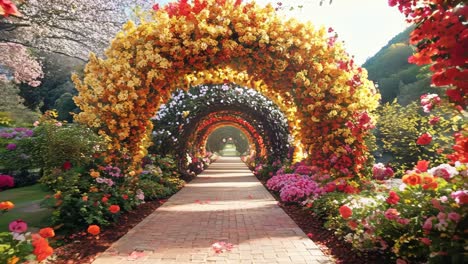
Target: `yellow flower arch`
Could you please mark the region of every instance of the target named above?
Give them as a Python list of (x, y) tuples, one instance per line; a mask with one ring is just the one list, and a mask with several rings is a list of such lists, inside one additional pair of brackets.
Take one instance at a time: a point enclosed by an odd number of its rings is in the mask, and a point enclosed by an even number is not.
[[(79, 92), (74, 101), (83, 111), (75, 117), (77, 121), (88, 124), (109, 140), (107, 162), (120, 162), (127, 157), (134, 166), (142, 159), (149, 142), (149, 133), (153, 127), (150, 120), (162, 102), (166, 102), (174, 90), (179, 87), (212, 81), (210, 75), (230, 69), (233, 73), (246, 75), (237, 84), (257, 89), (274, 102), (291, 99), (284, 104), (296, 107), (294, 122), (302, 127), (296, 136), (312, 163), (341, 174), (361, 173), (368, 152), (363, 139), (373, 125), (368, 113), (377, 107), (379, 97), (364, 70), (356, 66), (345, 52), (340, 43), (334, 43), (334, 39), (323, 27), (317, 30), (309, 23), (301, 23), (293, 19), (285, 20), (276, 14), (271, 5), (263, 8), (252, 2), (243, 4), (232, 0), (200, 0), (191, 4), (184, 1), (173, 3), (152, 13), (151, 19), (141, 19), (137, 25), (130, 20), (117, 35), (106, 52), (106, 59), (101, 59), (92, 54), (86, 67), (84, 79), (72, 77)], [(236, 78), (226, 78), (227, 82)]]

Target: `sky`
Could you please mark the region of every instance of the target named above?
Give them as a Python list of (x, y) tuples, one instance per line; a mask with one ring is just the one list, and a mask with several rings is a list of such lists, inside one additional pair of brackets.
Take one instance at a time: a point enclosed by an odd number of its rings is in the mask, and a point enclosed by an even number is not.
[[(404, 16), (399, 12), (397, 8), (388, 6), (388, 0), (332, 0), (331, 4), (326, 0), (322, 6), (319, 5), (320, 0), (255, 0), (259, 5), (263, 6), (270, 2), (275, 8), (278, 2), (283, 2), (283, 6), (294, 6), (303, 5), (302, 9), (296, 8), (291, 11), (287, 7), (279, 13), (287, 17), (294, 17), (302, 21), (310, 21), (316, 26), (332, 27), (338, 34), (340, 40), (345, 42), (345, 47), (348, 53), (355, 56), (355, 63), (362, 64), (376, 53), (392, 39), (396, 35), (401, 32), (409, 26), (405, 21)], [(159, 0), (160, 5), (164, 5), (169, 0)]]
[[(362, 64), (376, 53), (392, 39), (396, 35), (408, 27), (404, 17), (396, 7), (390, 7), (387, 0), (333, 0), (331, 6), (327, 0), (321, 7), (318, 0), (284, 0), (283, 5), (295, 6), (303, 5), (302, 9), (296, 8), (291, 11), (287, 8), (280, 12), (288, 17), (294, 17), (302, 21), (310, 21), (316, 26), (324, 25), (326, 28), (331, 27), (338, 33), (338, 40), (344, 41), (346, 50), (351, 55), (355, 55), (355, 63)], [(264, 5), (271, 2), (274, 7), (278, 1), (256, 0), (257, 4)]]

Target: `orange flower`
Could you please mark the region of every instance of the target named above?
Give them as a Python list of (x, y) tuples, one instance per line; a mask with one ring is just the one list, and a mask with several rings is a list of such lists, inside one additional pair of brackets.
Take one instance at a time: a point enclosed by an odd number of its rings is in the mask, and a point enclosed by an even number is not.
[(100, 232), (100, 227), (96, 225), (90, 225), (87, 230), (87, 232), (91, 234), (92, 235), (98, 235)]
[(431, 175), (425, 175), (422, 180), (423, 184), (422, 188), (426, 190), (429, 189), (436, 189), (438, 185), (435, 178)]
[(82, 196), (82, 201), (86, 201), (84, 202), (88, 201), (88, 196)]
[(120, 209), (119, 205), (112, 205), (109, 207), (109, 211), (114, 214), (120, 211)]
[(421, 160), (417, 162), (416, 169), (417, 169), (421, 172), (426, 172), (428, 168), (428, 166), (430, 162), (431, 161)]
[(51, 255), (53, 254), (53, 248), (49, 246), (48, 241), (40, 235), (36, 234), (32, 234), (32, 244), (34, 248), (33, 254), (36, 255), (37, 261), (40, 262), (46, 259)]
[(421, 175), (420, 175), (416, 173), (411, 173), (413, 174), (408, 174), (403, 176), (402, 179), (403, 183), (413, 186), (420, 184), (422, 180), (421, 177), (422, 179)]
[(0, 202), (0, 210), (10, 210), (14, 208), (14, 204), (10, 201), (2, 201), (4, 202)]
[(41, 229), (40, 228), (39, 234), (44, 238), (50, 238), (55, 236), (55, 233), (53, 229), (49, 227)]
[(90, 172), (90, 176), (93, 176), (91, 177), (96, 178), (100, 176), (100, 172), (96, 171), (93, 169), (91, 169)]
[(55, 193), (54, 196), (55, 199), (60, 199), (62, 194), (61, 191), (59, 191)]
[(16, 256), (11, 257), (8, 261), (7, 264), (14, 264), (18, 263), (20, 259)]

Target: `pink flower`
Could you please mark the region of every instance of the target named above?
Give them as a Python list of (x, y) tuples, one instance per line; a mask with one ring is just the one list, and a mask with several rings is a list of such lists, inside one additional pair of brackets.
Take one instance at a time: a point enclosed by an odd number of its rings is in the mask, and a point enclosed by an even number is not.
[(26, 223), (26, 222), (23, 221), (19, 219), (18, 220), (12, 221), (9, 225), (9, 230), (14, 233), (22, 233), (26, 231), (28, 227)]
[(459, 191), (453, 192), (451, 193), (451, 197), (459, 204), (463, 205), (468, 203), (468, 191), (466, 190), (461, 190)]
[(420, 241), (424, 244), (428, 246), (430, 246), (432, 241), (428, 238), (420, 238)]
[(400, 213), (395, 209), (393, 208), (389, 208), (384, 214), (385, 218), (387, 218), (389, 220), (393, 220), (397, 219)]
[(450, 212), (452, 213), (448, 213), (448, 219), (453, 220), (451, 221), (458, 222), (460, 219), (461, 217), (458, 213), (454, 212)]
[(39, 126), (40, 122), (39, 121), (35, 121), (33, 124), (34, 128), (35, 127)]
[(433, 226), (432, 221), (432, 220), (436, 218), (432, 216), (433, 217), (429, 217), (428, 220), (427, 218), (422, 227), (422, 228), (426, 230), (431, 230)]
[(428, 172), (429, 173), (434, 176), (443, 178), (446, 180), (448, 180), (453, 177), (459, 174), (456, 168), (448, 164), (442, 164), (438, 166), (430, 169)]
[(406, 218), (398, 218), (397, 222), (400, 224), (405, 225), (409, 224), (410, 220)]
[(428, 122), (430, 125), (434, 125), (438, 123), (440, 121), (440, 117), (436, 116), (432, 117)]
[(442, 196), (441, 195), (440, 200), (442, 203), (446, 203), (448, 201), (448, 197), (446, 196)]
[(407, 264), (407, 262), (405, 260), (401, 259), (397, 259), (396, 264)]

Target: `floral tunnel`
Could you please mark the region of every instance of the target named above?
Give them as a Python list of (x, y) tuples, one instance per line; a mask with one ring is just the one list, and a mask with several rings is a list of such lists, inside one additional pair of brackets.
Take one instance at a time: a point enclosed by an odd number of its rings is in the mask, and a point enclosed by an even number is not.
[(288, 122), (284, 115), (275, 104), (254, 90), (245, 88), (232, 84), (204, 85), (191, 87), (188, 92), (180, 90), (174, 94), (169, 102), (162, 106), (154, 118), (153, 146), (148, 149), (152, 152), (164, 155), (169, 153), (177, 156), (180, 163), (181, 172), (185, 171), (188, 161), (192, 157), (204, 157), (206, 153), (206, 145), (207, 139), (211, 132), (222, 126), (231, 125), (239, 129), (249, 138), (249, 142), (255, 147), (251, 158), (278, 160), (284, 159), (288, 153), (290, 140)]
[(254, 144), (254, 140), (243, 127), (237, 126), (236, 124), (224, 123), (220, 122), (219, 124), (211, 126), (204, 134), (200, 141), (200, 145), (205, 147), (205, 151), (209, 153), (221, 153), (222, 156), (237, 156), (244, 157), (256, 151), (256, 145)]
[[(130, 165), (129, 170), (138, 169), (150, 143), (150, 135), (153, 125), (150, 119), (162, 103), (166, 103), (176, 88), (209, 83), (220, 71), (233, 70), (223, 78), (226, 82), (254, 88), (274, 102), (291, 99), (288, 103), (296, 107), (295, 122), (303, 128), (295, 137), (301, 143), (310, 163), (330, 171), (333, 175), (353, 177), (361, 176), (369, 156), (365, 141), (373, 124), (371, 113), (377, 106), (379, 97), (363, 69), (355, 65), (352, 59), (344, 50), (335, 33), (324, 28), (316, 29), (309, 23), (305, 24), (294, 19), (286, 20), (278, 15), (272, 6), (260, 7), (253, 2), (244, 3), (232, 0), (203, 0), (190, 3), (183, 1), (168, 4), (160, 9), (157, 5), (136, 23), (129, 21), (117, 35), (105, 53), (106, 58), (101, 59), (92, 54), (82, 81), (76, 76), (72, 77), (79, 92), (74, 101), (83, 110), (74, 119), (94, 128), (109, 141), (105, 161), (123, 165)], [(242, 74), (243, 79), (236, 79), (238, 74)]]

